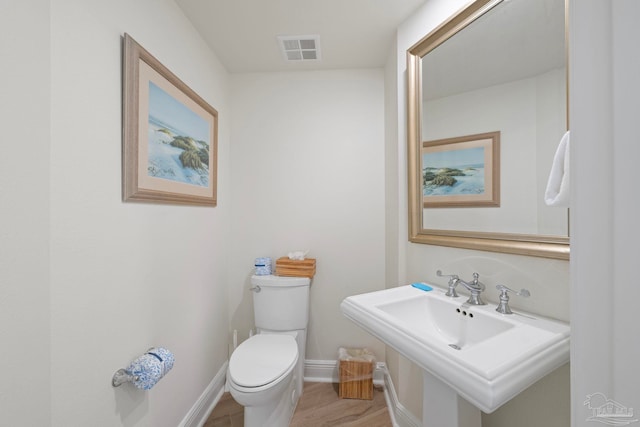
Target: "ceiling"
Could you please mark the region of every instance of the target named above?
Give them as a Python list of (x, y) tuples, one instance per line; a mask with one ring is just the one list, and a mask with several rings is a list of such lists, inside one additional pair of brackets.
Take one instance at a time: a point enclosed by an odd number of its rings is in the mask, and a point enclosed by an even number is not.
[[(379, 68), (384, 66), (394, 42), (397, 27), (427, 0), (176, 0), (176, 2), (219, 58), (229, 72), (234, 73), (362, 68)], [(321, 61), (285, 61), (279, 46), (277, 36), (320, 35)]]

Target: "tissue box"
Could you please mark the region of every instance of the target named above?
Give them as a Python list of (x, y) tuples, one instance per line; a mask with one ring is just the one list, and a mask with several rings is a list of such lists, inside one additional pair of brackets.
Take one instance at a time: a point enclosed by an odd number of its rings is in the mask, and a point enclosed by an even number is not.
[(311, 278), (315, 275), (316, 269), (316, 260), (313, 258), (307, 258), (303, 260), (293, 260), (286, 257), (281, 257), (276, 260), (275, 274), (279, 276), (307, 277)]
[(375, 364), (375, 358), (371, 352), (367, 349), (351, 349), (339, 348), (339, 397), (343, 398), (373, 400), (373, 371)]

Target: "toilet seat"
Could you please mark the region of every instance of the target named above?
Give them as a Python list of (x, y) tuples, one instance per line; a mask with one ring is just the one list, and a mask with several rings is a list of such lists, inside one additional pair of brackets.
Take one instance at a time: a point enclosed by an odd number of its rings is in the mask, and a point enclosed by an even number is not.
[(291, 372), (298, 359), (298, 350), (297, 343), (293, 336), (284, 334), (257, 334), (240, 344), (232, 354), (229, 363), (229, 371), (230, 380), (235, 384), (244, 388), (259, 388), (275, 381)]

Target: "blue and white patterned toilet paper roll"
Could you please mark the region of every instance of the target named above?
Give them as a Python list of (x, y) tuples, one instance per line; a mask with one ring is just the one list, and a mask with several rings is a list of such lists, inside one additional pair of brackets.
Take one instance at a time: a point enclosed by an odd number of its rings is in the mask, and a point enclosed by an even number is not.
[(258, 275), (270, 275), (272, 271), (271, 262), (271, 258), (267, 257), (261, 257), (255, 259), (255, 264), (254, 262), (255, 270), (255, 274)]
[(173, 355), (169, 350), (162, 348), (152, 348), (143, 355), (133, 361), (126, 370), (127, 372), (135, 377), (133, 383), (138, 389), (149, 390), (172, 369), (175, 359)]

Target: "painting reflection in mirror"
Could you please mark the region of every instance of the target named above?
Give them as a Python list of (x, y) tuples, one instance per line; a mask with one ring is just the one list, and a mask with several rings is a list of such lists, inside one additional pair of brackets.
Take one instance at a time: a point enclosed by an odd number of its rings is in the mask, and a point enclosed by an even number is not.
[(422, 149), (422, 162), (423, 200), (424, 208), (446, 207), (493, 206), (499, 206), (499, 191), (500, 175), (499, 152), (500, 131), (483, 134), (474, 135), (431, 141), (424, 141)]

